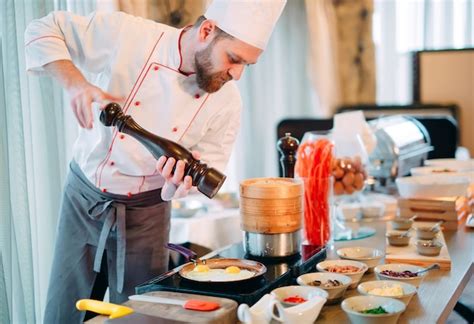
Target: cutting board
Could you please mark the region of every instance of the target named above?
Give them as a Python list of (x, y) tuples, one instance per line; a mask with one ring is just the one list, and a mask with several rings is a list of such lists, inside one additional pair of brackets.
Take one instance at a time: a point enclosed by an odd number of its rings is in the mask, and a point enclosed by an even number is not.
[[(161, 304), (135, 301), (129, 301), (123, 304), (132, 308), (137, 312), (170, 320), (194, 323), (216, 323), (232, 324), (237, 323), (237, 308), (238, 304), (234, 301), (229, 299), (199, 295), (162, 291), (157, 291), (144, 294), (148, 295), (182, 300), (197, 299), (211, 301), (219, 303), (222, 307), (217, 310), (209, 312), (204, 312), (187, 310), (180, 306), (176, 305)], [(108, 317), (103, 316), (98, 316), (86, 322), (87, 324), (103, 324)]]
[[(438, 232), (437, 240), (444, 245), (441, 250), (440, 255), (436, 256), (424, 256), (417, 253), (416, 244), (417, 239), (415, 230), (412, 230), (409, 246), (399, 247), (389, 245), (387, 240), (386, 249), (386, 254), (385, 259), (386, 263), (400, 263), (411, 264), (425, 267), (437, 263), (440, 265), (441, 269), (450, 270), (451, 266), (451, 260), (442, 231)], [(434, 225), (436, 222), (415, 222), (412, 227), (421, 226), (427, 226)], [(392, 230), (390, 222), (387, 225), (387, 232)]]

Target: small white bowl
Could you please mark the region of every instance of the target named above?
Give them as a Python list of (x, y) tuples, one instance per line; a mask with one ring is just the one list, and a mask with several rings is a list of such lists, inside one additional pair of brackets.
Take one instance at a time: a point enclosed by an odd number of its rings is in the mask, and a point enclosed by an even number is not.
[[(348, 316), (351, 322), (357, 324), (393, 324), (397, 323), (399, 317), (402, 312), (405, 311), (406, 307), (404, 303), (396, 299), (384, 297), (370, 296), (356, 296), (345, 299), (342, 303), (341, 306)], [(381, 306), (389, 313), (385, 314), (367, 314), (361, 313), (361, 311), (379, 307)]]
[(343, 203), (336, 207), (336, 213), (339, 219), (349, 221), (360, 220), (362, 217), (361, 209), (361, 205), (358, 203)]
[[(384, 297), (388, 297), (397, 299), (401, 301), (406, 305), (408, 305), (411, 299), (417, 291), (416, 287), (413, 285), (405, 282), (390, 280), (379, 280), (375, 281), (370, 281), (359, 284), (357, 289), (360, 294), (365, 295)], [(373, 293), (370, 293), (370, 291), (376, 288), (383, 288), (392, 287), (396, 285), (400, 285), (403, 291), (403, 295), (399, 296), (389, 296), (377, 295)]]
[(385, 204), (382, 203), (377, 201), (372, 201), (374, 202), (367, 202), (361, 203), (361, 208), (362, 214), (364, 218), (374, 218), (381, 217), (384, 215), (385, 209)]
[(316, 296), (319, 296), (326, 299), (328, 298), (328, 294), (325, 290), (316, 287), (306, 286), (293, 285), (291, 286), (286, 286), (275, 289), (271, 291), (271, 295), (275, 296), (277, 300), (281, 302), (284, 306), (294, 306), (302, 303), (290, 303), (283, 301), (289, 297), (298, 296), (304, 298), (307, 302)]
[(377, 249), (368, 247), (348, 247), (346, 248), (342, 248), (337, 250), (337, 254), (340, 258), (349, 260), (353, 260), (365, 263), (369, 267), (369, 271), (372, 271), (374, 267), (378, 265), (384, 256), (383, 252)]
[(432, 226), (417, 226), (416, 229), (417, 238), (423, 240), (431, 240), (435, 239), (440, 231), (440, 227), (438, 226), (432, 228)]
[(309, 284), (317, 280), (323, 283), (327, 282), (329, 280), (338, 280), (341, 284), (340, 286), (332, 287), (319, 286), (319, 288), (324, 289), (328, 293), (327, 302), (326, 304), (335, 304), (341, 301), (348, 287), (352, 282), (351, 278), (345, 275), (340, 274), (336, 273), (322, 272), (315, 272), (301, 275), (297, 279), (297, 283), (302, 286), (307, 286), (314, 287)]
[(440, 253), (443, 246), (443, 244), (437, 241), (428, 241), (418, 240), (416, 243), (417, 253), (421, 255), (428, 256), (438, 256)]
[(360, 269), (359, 271), (347, 273), (339, 273), (351, 278), (352, 282), (349, 288), (356, 288), (362, 277), (364, 273), (368, 270), (368, 266), (364, 263), (356, 261), (350, 260), (327, 260), (322, 262), (321, 262), (316, 265), (317, 270), (321, 272), (332, 273), (337, 273), (335, 272), (330, 272), (325, 269), (331, 266), (354, 266)]
[(426, 275), (427, 275), (427, 271), (415, 277), (407, 277), (409, 278), (401, 277), (394, 277), (382, 274), (380, 272), (387, 270), (398, 272), (408, 271), (415, 272), (420, 271), (425, 269), (419, 266), (404, 264), (386, 264), (375, 267), (374, 271), (378, 280), (392, 280), (404, 282), (411, 284), (418, 288)]
[(421, 198), (447, 196), (465, 196), (467, 192), (467, 189), (470, 183), (468, 177), (462, 177), (446, 175), (439, 175), (435, 176), (415, 176), (399, 178), (396, 179), (396, 184), (400, 195), (405, 198), (409, 198), (416, 197)]
[(411, 234), (409, 233), (405, 236), (401, 236), (401, 235), (406, 233), (406, 231), (389, 231), (386, 235), (388, 241), (390, 245), (395, 246), (408, 246), (411, 238)]
[(409, 230), (412, 226), (414, 221), (408, 218), (396, 218), (391, 221), (392, 227), (395, 230)]

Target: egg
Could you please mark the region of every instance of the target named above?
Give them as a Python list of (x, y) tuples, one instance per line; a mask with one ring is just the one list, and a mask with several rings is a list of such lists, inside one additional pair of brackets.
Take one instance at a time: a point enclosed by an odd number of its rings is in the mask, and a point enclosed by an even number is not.
[(241, 272), (239, 271), (241, 271), (239, 267), (235, 266), (230, 266), (225, 269), (226, 274), (227, 273), (232, 274), (237, 274)]
[(194, 269), (193, 270), (193, 271), (200, 272), (209, 272), (210, 270), (210, 269), (207, 265), (201, 264), (197, 265), (196, 265)]
[(225, 269), (210, 269), (206, 272), (196, 271), (196, 267), (193, 271), (188, 272), (185, 276), (189, 279), (197, 281), (203, 281), (222, 282), (243, 280), (251, 278), (255, 276), (255, 272), (233, 266), (230, 266)]

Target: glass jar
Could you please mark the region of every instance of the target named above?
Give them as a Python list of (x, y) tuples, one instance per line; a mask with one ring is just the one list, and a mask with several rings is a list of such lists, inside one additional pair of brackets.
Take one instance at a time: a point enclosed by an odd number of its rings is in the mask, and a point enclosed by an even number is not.
[(314, 132), (306, 132), (297, 151), (297, 159), (295, 167), (295, 175), (303, 180), (304, 186), (304, 227), (307, 242), (311, 245), (322, 246), (326, 245), (331, 239), (331, 207), (333, 183), (332, 166), (334, 155), (334, 144), (329, 132)]
[(363, 191), (367, 177), (366, 166), (368, 162), (368, 156), (360, 136), (356, 135), (348, 137), (336, 136), (330, 131), (321, 132), (317, 131), (305, 133), (298, 150), (295, 171), (296, 176), (303, 179), (305, 189), (304, 210), (304, 226), (307, 240), (309, 244), (322, 246), (332, 242), (340, 240), (356, 239), (374, 234), (372, 230), (362, 229), (353, 223), (360, 219), (362, 215), (358, 196)]

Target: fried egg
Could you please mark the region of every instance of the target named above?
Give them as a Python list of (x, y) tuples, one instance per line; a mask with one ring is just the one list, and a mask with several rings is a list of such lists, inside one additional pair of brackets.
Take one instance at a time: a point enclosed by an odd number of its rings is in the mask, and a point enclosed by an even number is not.
[(241, 272), (239, 271), (241, 271), (239, 267), (235, 266), (230, 266), (225, 269), (226, 274), (227, 273), (232, 274), (237, 274)]
[(197, 265), (196, 265), (194, 269), (193, 270), (193, 271), (200, 272), (209, 272), (210, 268), (207, 265), (201, 264)]
[(208, 271), (201, 271), (204, 269), (198, 267), (200, 266), (198, 265), (191, 271), (186, 274), (186, 278), (198, 281), (205, 281), (222, 282), (242, 280), (251, 278), (255, 276), (255, 272), (244, 269), (234, 266), (230, 266), (225, 269), (208, 269)]

